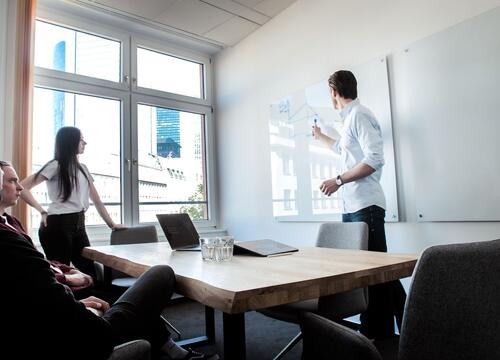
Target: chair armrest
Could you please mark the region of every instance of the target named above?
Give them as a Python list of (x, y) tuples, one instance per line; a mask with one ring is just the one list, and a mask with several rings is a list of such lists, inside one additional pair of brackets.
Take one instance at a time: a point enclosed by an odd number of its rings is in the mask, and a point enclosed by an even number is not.
[(150, 343), (145, 340), (135, 340), (116, 346), (108, 360), (151, 360), (150, 349)]

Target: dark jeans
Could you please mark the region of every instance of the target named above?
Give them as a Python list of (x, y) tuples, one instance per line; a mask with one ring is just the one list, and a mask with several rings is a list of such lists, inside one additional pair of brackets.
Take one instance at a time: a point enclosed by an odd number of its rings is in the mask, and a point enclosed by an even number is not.
[(40, 224), (39, 235), (39, 239), (46, 256), (50, 260), (55, 260), (68, 265), (71, 263), (78, 269), (96, 279), (96, 269), (93, 261), (85, 258), (82, 255), (83, 248), (90, 245), (88, 237), (85, 228), (85, 216), (83, 211), (78, 213), (74, 213), (58, 215), (49, 215), (47, 218), (47, 226)]
[[(400, 281), (393, 281), (389, 282), (368, 287), (369, 301), (367, 310), (361, 314), (361, 327), (360, 331), (369, 338), (386, 338), (394, 335), (394, 315), (399, 329), (401, 330), (401, 325), (406, 295), (405, 291)], [(369, 228), (369, 233), (368, 250), (372, 251), (387, 252), (386, 238), (384, 225), (385, 221), (385, 210), (377, 206), (371, 206), (352, 213), (343, 214), (342, 218), (343, 222), (365, 222)]]
[(167, 305), (172, 295), (175, 284), (175, 275), (173, 271), (169, 266), (163, 265), (158, 265), (151, 268), (138, 279), (110, 308), (103, 316), (111, 325), (113, 336), (113, 342), (115, 346), (136, 339), (145, 339), (149, 341), (151, 345), (154, 357), (158, 356), (161, 347), (168, 339), (170, 335), (163, 321), (160, 317), (161, 312)]

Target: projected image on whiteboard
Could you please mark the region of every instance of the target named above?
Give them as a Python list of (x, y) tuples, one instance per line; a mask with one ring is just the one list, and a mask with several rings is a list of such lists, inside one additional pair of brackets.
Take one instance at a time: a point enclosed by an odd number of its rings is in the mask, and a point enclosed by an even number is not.
[(335, 214), (341, 211), (340, 200), (337, 194), (327, 197), (323, 195), (319, 189), (321, 182), (326, 179), (335, 176), (338, 172), (338, 160), (334, 153), (312, 138), (312, 125), (316, 123), (328, 134), (332, 135), (341, 124), (338, 116), (332, 105), (329, 95), (327, 82), (325, 81), (278, 100), (270, 105), (270, 135), (273, 197), (273, 216), (295, 216), (306, 213), (311, 215), (322, 214)]
[[(342, 205), (341, 192), (335, 193), (328, 197), (324, 196), (319, 189), (320, 185), (324, 180), (336, 177), (340, 172), (340, 159), (332, 150), (325, 147), (312, 137), (312, 127), (315, 123), (328, 135), (338, 138), (338, 133), (343, 125), (337, 111), (333, 107), (329, 92), (329, 87), (326, 80), (276, 100), (269, 105), (269, 120), (273, 215), (280, 221), (329, 221), (341, 219)], [(397, 197), (388, 77), (385, 58), (378, 58), (350, 69), (355, 75), (358, 81), (358, 93), (361, 102), (373, 111), (379, 122), (382, 130), (385, 163), (382, 173), (381, 183), (386, 199), (386, 221), (398, 221)]]

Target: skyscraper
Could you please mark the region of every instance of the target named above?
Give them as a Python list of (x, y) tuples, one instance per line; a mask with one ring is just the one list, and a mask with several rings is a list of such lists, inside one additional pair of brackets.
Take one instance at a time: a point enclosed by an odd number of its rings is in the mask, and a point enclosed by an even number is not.
[[(55, 135), (60, 128), (64, 126), (65, 100), (65, 96), (63, 92), (58, 91), (54, 91), (53, 99), (53, 103), (54, 134)], [(64, 71), (66, 70), (66, 42), (61, 40), (54, 48), (54, 54), (53, 65), (55, 70)]]
[(170, 109), (161, 108), (157, 108), (157, 155), (164, 157), (173, 157), (177, 158), (181, 156), (180, 135), (180, 122), (179, 111)]

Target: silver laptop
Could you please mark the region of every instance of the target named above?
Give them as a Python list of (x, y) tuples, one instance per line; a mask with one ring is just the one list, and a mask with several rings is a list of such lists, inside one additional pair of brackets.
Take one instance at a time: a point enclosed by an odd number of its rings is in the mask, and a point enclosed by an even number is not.
[(156, 216), (170, 246), (173, 250), (188, 251), (200, 251), (199, 240), (199, 235), (189, 215), (185, 213), (181, 213), (179, 214), (157, 214)]

